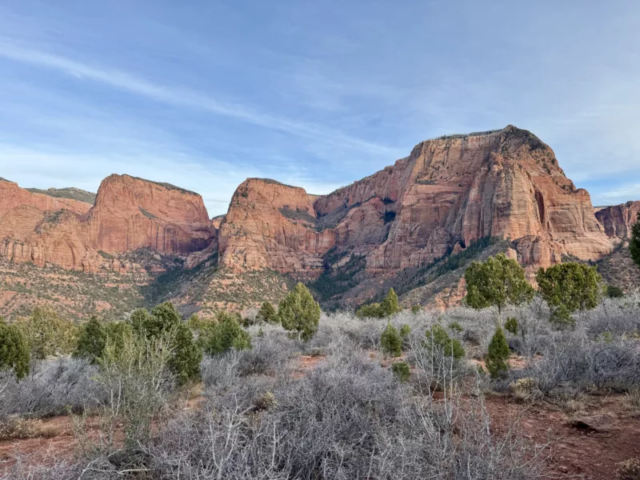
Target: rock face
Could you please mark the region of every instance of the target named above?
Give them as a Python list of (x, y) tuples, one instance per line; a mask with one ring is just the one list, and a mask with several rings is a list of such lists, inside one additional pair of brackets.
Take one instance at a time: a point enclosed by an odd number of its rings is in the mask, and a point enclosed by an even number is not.
[(56, 198), (48, 195), (37, 193), (32, 193), (25, 189), (19, 187), (16, 183), (0, 179), (0, 218), (15, 207), (27, 205), (31, 206), (41, 211), (55, 211), (64, 209), (79, 214), (85, 213), (91, 208), (91, 204), (81, 201), (65, 198)]
[(103, 180), (98, 192), (95, 205), (83, 220), (87, 237), (92, 243), (93, 248), (110, 253), (124, 252), (146, 247), (163, 253), (178, 254), (186, 254), (206, 248), (212, 240), (212, 231), (206, 209), (200, 195), (171, 185), (152, 182), (125, 175), (112, 175)]
[(484, 237), (499, 236), (515, 241), (517, 259), (525, 265), (545, 266), (562, 261), (562, 256), (572, 256), (582, 259), (597, 259), (611, 250), (611, 243), (595, 217), (588, 192), (575, 187), (560, 168), (552, 150), (531, 133), (510, 126), (502, 130), (426, 141), (416, 146), (410, 156), (375, 174), (326, 196), (311, 198), (304, 190), (270, 181), (251, 179), (242, 184), (235, 193), (227, 216), (220, 228), (221, 263), (233, 269), (244, 270), (268, 268), (284, 273), (312, 276), (321, 273), (326, 252), (347, 251), (351, 254), (366, 256), (366, 271), (371, 274), (382, 274), (421, 266)]
[(10, 182), (0, 182), (0, 255), (15, 262), (31, 262), (40, 267), (50, 263), (66, 268), (94, 272), (101, 268), (120, 270), (124, 268), (113, 256), (145, 247), (163, 253), (183, 255), (208, 247), (215, 238), (215, 230), (210, 223), (200, 195), (168, 185), (156, 183), (128, 176), (112, 175), (103, 181), (98, 193), (95, 206), (82, 202), (31, 193)]
[(631, 201), (621, 205), (604, 207), (597, 210), (595, 214), (597, 219), (603, 226), (606, 234), (610, 237), (615, 237), (623, 239), (631, 236), (631, 228), (637, 221), (638, 213), (640, 213), (640, 201)]

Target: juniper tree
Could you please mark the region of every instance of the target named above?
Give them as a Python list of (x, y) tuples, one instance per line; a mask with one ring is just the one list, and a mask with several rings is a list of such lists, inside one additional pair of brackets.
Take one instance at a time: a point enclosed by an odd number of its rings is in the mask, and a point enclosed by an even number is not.
[(539, 290), (543, 298), (551, 308), (552, 312), (550, 320), (555, 323), (566, 324), (572, 324), (576, 322), (571, 315), (574, 311), (594, 309), (599, 303), (603, 293), (603, 285), (601, 276), (597, 273), (597, 267), (573, 262), (554, 265), (546, 269), (540, 268), (536, 275)]
[(30, 370), (30, 353), (28, 344), (20, 329), (13, 325), (7, 325), (0, 316), (0, 371), (5, 370), (13, 370), (16, 378), (21, 379), (28, 375)]
[(488, 348), (488, 353), (485, 359), (486, 366), (492, 378), (496, 379), (505, 375), (508, 370), (508, 365), (506, 361), (509, 357), (509, 347), (503, 330), (501, 326), (497, 324), (496, 329)]
[(77, 345), (75, 350), (73, 356), (77, 358), (85, 358), (92, 363), (97, 363), (98, 359), (102, 357), (106, 343), (107, 333), (95, 316), (92, 316), (86, 324), (81, 329), (78, 339)]
[(318, 328), (321, 311), (319, 304), (313, 298), (310, 292), (302, 283), (298, 283), (292, 292), (289, 292), (287, 296), (282, 300), (279, 306), (278, 313), (282, 326), (287, 330), (297, 333), (299, 337), (305, 342), (312, 338)]
[(184, 384), (190, 381), (197, 381), (200, 377), (200, 364), (203, 358), (203, 354), (202, 350), (194, 341), (192, 331), (185, 323), (181, 323), (176, 327), (175, 336), (172, 343), (172, 353), (167, 366), (176, 377), (179, 384)]
[(77, 326), (72, 322), (62, 318), (50, 307), (36, 307), (30, 317), (19, 319), (16, 325), (21, 331), (25, 338), (30, 350), (31, 357), (37, 359), (44, 359), (50, 356), (65, 355), (72, 353), (75, 347), (77, 335)]
[(515, 260), (507, 258), (503, 253), (490, 257), (484, 262), (473, 262), (465, 272), (465, 278), (467, 289), (466, 304), (475, 309), (481, 309), (493, 306), (497, 307), (500, 322), (502, 318), (502, 310), (508, 305), (518, 305), (531, 302), (535, 292), (526, 279), (524, 270)]
[(398, 297), (393, 288), (390, 288), (389, 292), (383, 301), (381, 302), (380, 307), (385, 317), (386, 316), (391, 316), (402, 311), (399, 305)]
[(393, 357), (399, 357), (402, 353), (402, 338), (395, 327), (389, 322), (386, 327), (382, 333), (380, 338), (380, 342), (382, 350), (386, 355)]
[(269, 323), (278, 323), (278, 315), (274, 306), (269, 302), (265, 301), (262, 305), (258, 313), (258, 317), (262, 320)]
[(233, 348), (236, 350), (251, 349), (251, 340), (249, 334), (241, 326), (237, 315), (224, 312), (220, 312), (217, 318), (217, 322), (211, 322), (207, 327), (202, 330), (198, 343), (206, 354), (213, 356), (227, 351)]

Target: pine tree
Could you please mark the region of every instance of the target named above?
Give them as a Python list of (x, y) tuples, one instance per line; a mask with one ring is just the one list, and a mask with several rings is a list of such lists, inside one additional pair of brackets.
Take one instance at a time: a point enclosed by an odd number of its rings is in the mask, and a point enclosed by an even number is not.
[(105, 330), (94, 315), (92, 316), (88, 322), (82, 327), (73, 356), (77, 358), (86, 358), (92, 363), (97, 363), (98, 359), (101, 358), (106, 344), (106, 339), (107, 335)]
[(0, 371), (5, 370), (12, 370), (18, 379), (21, 379), (28, 375), (30, 370), (30, 351), (26, 339), (20, 330), (15, 325), (7, 325), (0, 316)]
[(399, 305), (398, 297), (393, 288), (391, 288), (388, 293), (385, 299), (381, 302), (380, 307), (384, 314), (384, 316), (391, 316), (402, 311)]
[(318, 328), (321, 311), (319, 304), (313, 298), (310, 292), (302, 283), (298, 283), (292, 292), (291, 292), (281, 301), (278, 311), (278, 315), (283, 326), (287, 330), (298, 333), (299, 338), (306, 342), (313, 337)]
[(504, 376), (508, 370), (508, 365), (506, 361), (509, 357), (509, 347), (503, 330), (500, 325), (497, 325), (496, 330), (492, 338), (488, 348), (488, 353), (485, 360), (486, 366), (492, 378), (496, 379)]
[(380, 339), (381, 346), (382, 350), (386, 355), (394, 357), (399, 357), (402, 353), (402, 338), (395, 327), (390, 323), (388, 323), (385, 329), (382, 333)]
[(200, 366), (203, 356), (202, 350), (194, 341), (192, 332), (185, 323), (181, 323), (176, 327), (172, 355), (168, 362), (169, 369), (175, 374), (179, 384), (184, 384), (190, 381), (197, 381), (200, 377)]
[(269, 323), (278, 323), (278, 316), (275, 308), (269, 301), (265, 301), (262, 305), (258, 313), (258, 317), (262, 320)]

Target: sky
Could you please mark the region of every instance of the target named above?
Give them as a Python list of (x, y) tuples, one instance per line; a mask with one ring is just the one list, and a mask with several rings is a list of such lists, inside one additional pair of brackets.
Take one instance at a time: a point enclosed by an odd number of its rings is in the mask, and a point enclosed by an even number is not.
[(440, 135), (497, 129), (512, 124), (531, 131), (552, 147), (567, 176), (591, 193), (594, 205), (610, 205), (640, 198), (640, 2), (636, 0), (535, 0), (431, 0), (323, 0), (188, 0), (0, 0), (0, 175), (25, 187), (76, 187), (96, 192), (102, 179), (112, 173), (127, 174), (170, 183), (201, 193), (211, 216), (225, 213), (235, 188), (247, 177), (269, 177), (321, 195), (360, 179), (408, 155), (415, 144)]

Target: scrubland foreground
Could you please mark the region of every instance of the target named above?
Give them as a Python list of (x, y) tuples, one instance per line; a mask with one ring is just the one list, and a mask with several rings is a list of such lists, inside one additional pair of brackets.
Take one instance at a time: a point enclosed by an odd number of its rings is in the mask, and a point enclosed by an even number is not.
[[(252, 349), (232, 349), (201, 360), (201, 383), (180, 386), (167, 367), (166, 348), (158, 343), (124, 349), (119, 361), (92, 365), (86, 360), (67, 357), (33, 361), (30, 374), (19, 383), (10, 372), (0, 372), (1, 472), (6, 479), (168, 479), (418, 479), (638, 478), (640, 451), (640, 298), (605, 299), (596, 309), (576, 314), (576, 327), (563, 329), (549, 322), (550, 310), (539, 298), (526, 307), (507, 308), (504, 315), (518, 319), (516, 334), (505, 331), (510, 353), (508, 372), (492, 380), (483, 366), (496, 323), (496, 311), (459, 308), (442, 313), (422, 311), (397, 313), (389, 319), (359, 319), (350, 314), (322, 314), (317, 333), (306, 343), (274, 324), (260, 323), (248, 327)], [(384, 335), (393, 324), (399, 336)], [(401, 338), (400, 352), (389, 338)]]

